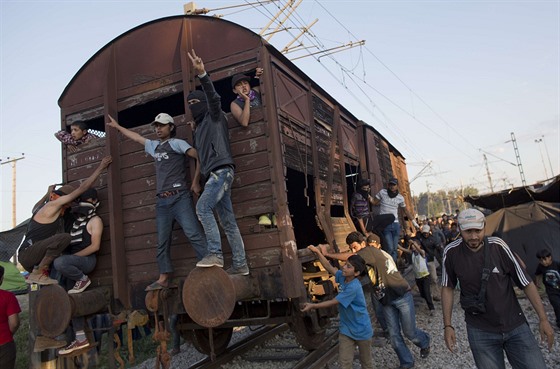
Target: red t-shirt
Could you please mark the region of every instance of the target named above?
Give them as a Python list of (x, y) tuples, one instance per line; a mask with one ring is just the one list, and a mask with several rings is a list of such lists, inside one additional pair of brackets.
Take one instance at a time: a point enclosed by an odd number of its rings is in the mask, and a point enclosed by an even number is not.
[(9, 327), (8, 321), (8, 317), (14, 314), (20, 313), (21, 309), (17, 300), (14, 294), (8, 291), (2, 290), (0, 288), (0, 345), (13, 341), (13, 337)]

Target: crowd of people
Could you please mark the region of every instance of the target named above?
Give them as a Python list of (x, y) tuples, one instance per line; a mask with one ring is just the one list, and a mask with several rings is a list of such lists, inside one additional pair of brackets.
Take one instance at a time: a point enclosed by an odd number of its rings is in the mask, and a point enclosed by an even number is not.
[[(454, 291), (460, 288), (461, 306), (465, 312), (469, 343), (477, 368), (504, 368), (504, 351), (513, 368), (544, 368), (545, 364), (538, 345), (516, 299), (514, 284), (524, 291), (540, 319), (539, 332), (550, 348), (554, 336), (535, 286), (523, 263), (500, 237), (484, 237), (485, 217), (478, 210), (470, 209), (421, 221), (412, 216), (398, 188), (399, 180), (393, 177), (388, 180), (385, 187), (372, 196), (370, 180), (360, 180), (350, 202), (350, 212), (358, 231), (348, 234), (346, 240), (350, 253), (332, 253), (325, 247), (309, 246), (326, 270), (334, 275), (339, 294), (332, 300), (302, 305), (302, 311), (337, 306), (340, 312), (339, 361), (343, 368), (352, 368), (354, 348), (359, 347), (361, 367), (374, 368), (371, 355), (372, 321), (377, 322), (397, 355), (400, 369), (415, 367), (414, 357), (404, 337), (418, 347), (421, 359), (429, 356), (432, 338), (418, 326), (410, 285), (401, 273), (407, 265), (411, 266), (418, 289), (432, 316), (436, 313), (434, 302), (441, 300), (445, 342), (449, 350), (456, 350), (456, 339), (451, 320)], [(177, 221), (194, 250), (199, 268), (225, 267), (218, 221), (224, 231), (232, 251), (232, 265), (226, 270), (230, 275), (250, 275), (243, 241), (235, 217), (231, 200), (231, 190), (235, 169), (230, 146), (227, 121), (218, 95), (200, 57), (193, 50), (187, 55), (202, 88), (190, 92), (186, 99), (192, 118), (193, 144), (177, 138), (175, 120), (167, 113), (159, 113), (151, 123), (157, 138), (152, 140), (124, 127), (114, 117), (108, 116), (106, 126), (141, 145), (154, 160), (156, 179), (156, 206), (158, 279), (146, 286), (146, 292), (176, 287), (172, 281), (173, 271), (170, 252), (172, 224)], [(76, 188), (66, 185), (59, 188), (52, 186), (34, 208), (26, 234), (18, 253), (18, 261), (29, 273), (27, 282), (42, 285), (60, 284), (71, 294), (83, 293), (92, 282), (88, 276), (94, 269), (103, 231), (103, 221), (96, 213), (100, 203), (97, 192), (92, 186), (103, 171), (111, 164), (112, 158), (107, 155), (89, 177)], [(17, 300), (0, 290), (0, 367), (13, 368), (15, 357), (13, 334), (19, 325)], [(232, 115), (241, 127), (248, 127), (251, 108), (262, 105), (259, 87), (251, 87), (249, 76), (241, 74), (233, 76), (231, 86), (237, 96), (230, 106)], [(544, 249), (536, 253), (540, 263), (535, 275), (541, 276), (560, 328), (560, 264), (552, 259), (552, 251)], [(71, 124), (71, 132), (61, 131), (54, 134), (72, 152), (76, 152), (80, 146), (96, 138), (81, 121)], [(65, 355), (90, 346), (85, 331), (85, 320), (81, 317), (72, 319), (73, 340), (57, 353)], [(274, 225), (273, 215), (264, 214), (259, 217), (260, 224)], [(187, 162), (194, 164), (192, 183), (187, 183)], [(334, 268), (327, 259), (343, 261), (341, 269)], [(263, 74), (263, 68), (257, 68), (256, 79)], [(195, 206), (193, 195), (199, 196)]]
[[(536, 271), (527, 271), (524, 263), (500, 237), (484, 237), (486, 221), (484, 213), (472, 208), (457, 212), (451, 216), (445, 215), (419, 221), (411, 217), (396, 187), (398, 179), (390, 178), (385, 188), (373, 197), (370, 193), (369, 181), (363, 179), (357, 183), (357, 189), (352, 198), (350, 211), (359, 232), (352, 232), (346, 241), (353, 253), (332, 254), (321, 248), (324, 257), (343, 260), (354, 254), (362, 256), (370, 272), (368, 282), (373, 284), (371, 297), (384, 307), (375, 311), (380, 328), (388, 331), (391, 344), (399, 359), (399, 368), (413, 368), (414, 360), (402, 338), (401, 330), (408, 339), (420, 348), (420, 357), (425, 358), (430, 353), (430, 339), (415, 324), (414, 306), (407, 296), (411, 288), (398, 272), (410, 265), (421, 297), (425, 300), (431, 316), (435, 311), (434, 300), (441, 300), (445, 344), (450, 351), (456, 351), (455, 329), (451, 324), (455, 289), (459, 290), (461, 307), (464, 311), (469, 344), (477, 368), (505, 368), (505, 356), (513, 368), (546, 368), (543, 356), (518, 302), (514, 286), (523, 290), (539, 318), (539, 334), (550, 350), (554, 340), (554, 335), (535, 284), (530, 277), (532, 273), (544, 282), (549, 300), (554, 309), (558, 324), (560, 324), (560, 264), (552, 259), (551, 250), (543, 249), (535, 254), (540, 263)], [(399, 231), (398, 255), (394, 253), (394, 239), (392, 234)], [(412, 222), (413, 227), (400, 227), (399, 220)], [(366, 236), (376, 247), (367, 247), (363, 241)], [(382, 205), (375, 210), (374, 205)]]

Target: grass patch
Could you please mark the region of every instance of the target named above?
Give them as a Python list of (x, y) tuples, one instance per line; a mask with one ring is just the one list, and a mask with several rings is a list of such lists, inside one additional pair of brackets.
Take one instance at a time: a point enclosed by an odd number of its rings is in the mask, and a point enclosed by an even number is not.
[[(155, 357), (157, 345), (152, 339), (152, 334), (146, 335), (141, 327), (141, 338), (133, 341), (134, 355), (136, 361), (132, 364), (128, 362), (128, 351), (126, 326), (123, 326), (122, 333), (122, 344), (119, 350), (120, 355), (125, 364), (124, 368), (129, 368), (139, 364), (148, 359)], [(15, 369), (24, 369), (29, 368), (30, 360), (28, 345), (29, 345), (29, 311), (23, 311), (20, 314), (20, 327), (14, 337), (16, 344), (17, 352)], [(109, 344), (113, 342), (109, 338), (109, 334), (103, 334), (101, 348), (98, 358), (98, 364), (95, 366), (89, 366), (101, 369), (109, 369)], [(118, 361), (115, 366), (119, 368)], [(169, 348), (172, 342), (168, 342)]]

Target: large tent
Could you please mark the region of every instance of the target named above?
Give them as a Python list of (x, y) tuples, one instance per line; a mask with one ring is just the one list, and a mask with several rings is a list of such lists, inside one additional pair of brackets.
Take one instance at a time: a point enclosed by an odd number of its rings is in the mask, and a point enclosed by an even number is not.
[(523, 260), (526, 263), (528, 272), (534, 275), (538, 262), (535, 255), (538, 250), (545, 248), (551, 250), (554, 260), (560, 260), (560, 203), (550, 203), (538, 201), (532, 201), (522, 204), (500, 209), (487, 216), (486, 234), (489, 235), (495, 234), (502, 238)]
[(17, 249), (21, 243), (27, 228), (28, 219), (11, 230), (0, 232), (0, 264), (5, 268), (4, 277), (4, 281), (0, 288), (6, 290), (16, 293), (16, 294), (27, 293), (27, 285), (24, 278), (16, 267), (9, 261), (11, 257), (15, 255)]

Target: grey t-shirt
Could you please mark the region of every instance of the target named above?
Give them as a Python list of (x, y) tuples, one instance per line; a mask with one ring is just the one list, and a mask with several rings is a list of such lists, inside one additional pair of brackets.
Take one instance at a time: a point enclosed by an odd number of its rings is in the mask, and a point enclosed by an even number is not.
[(193, 147), (185, 141), (180, 139), (171, 138), (163, 142), (155, 140), (145, 140), (145, 152), (149, 154), (155, 159), (156, 175), (156, 190), (158, 194), (167, 191), (187, 189), (186, 176), (186, 152)]

